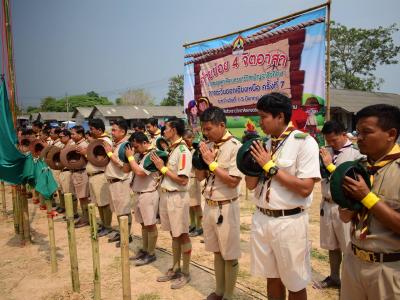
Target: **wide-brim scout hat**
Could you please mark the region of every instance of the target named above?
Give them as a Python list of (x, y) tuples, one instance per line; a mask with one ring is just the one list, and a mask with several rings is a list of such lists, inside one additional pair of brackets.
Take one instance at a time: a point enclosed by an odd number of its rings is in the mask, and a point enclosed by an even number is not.
[(35, 139), (37, 140), (32, 141), (29, 146), (29, 150), (31, 153), (33, 157), (39, 157), (41, 153), (48, 145), (45, 141), (44, 143), (42, 140)]
[(258, 177), (263, 174), (263, 170), (262, 168), (257, 162), (251, 154), (251, 150), (250, 148), (254, 141), (260, 140), (264, 143), (265, 143), (265, 139), (258, 137), (246, 141), (239, 149), (237, 154), (236, 161), (238, 169), (244, 174), (248, 176)]
[(49, 145), (47, 146), (41, 151), (40, 156), (41, 159), (46, 160), (48, 154), (51, 148), (55, 146)]
[(104, 140), (100, 139), (96, 139), (92, 141), (88, 144), (87, 151), (87, 160), (92, 164), (97, 167), (104, 167), (108, 164), (110, 160), (107, 154), (103, 144)]
[(46, 159), (45, 161), (50, 168), (56, 170), (60, 170), (64, 168), (63, 164), (61, 162), (60, 158), (61, 148), (53, 146), (49, 151), (46, 157)]
[(371, 188), (370, 176), (365, 168), (357, 161), (348, 161), (338, 166), (330, 178), (330, 185), (332, 200), (340, 206), (340, 207), (349, 209), (354, 211), (358, 211), (362, 209), (363, 205), (358, 200), (350, 198), (343, 187), (344, 179), (346, 175), (356, 180), (356, 175), (358, 174), (362, 176), (369, 188)]
[(126, 141), (121, 144), (118, 152), (118, 156), (119, 160), (120, 160), (125, 163), (128, 163), (128, 160), (125, 154), (125, 151), (128, 145), (129, 147), (130, 143), (127, 141)]
[(61, 162), (66, 168), (74, 170), (80, 169), (84, 169), (87, 163), (85, 157), (77, 151), (78, 146), (76, 145), (69, 145), (67, 146), (61, 150), (60, 157)]
[(204, 161), (201, 154), (200, 149), (198, 146), (195, 149), (194, 153), (193, 151), (192, 162), (192, 166), (197, 169), (200, 170), (208, 170), (209, 168), (209, 167)]
[[(148, 171), (152, 172), (156, 172), (158, 170), (154, 164), (151, 160), (151, 155), (148, 155), (145, 159), (143, 163), (143, 167)], [(154, 150), (155, 154), (159, 156), (164, 162), (164, 164), (166, 164), (168, 160), (168, 153), (165, 151), (158, 150)]]
[(30, 146), (31, 142), (36, 140), (35, 139), (35, 138), (28, 136), (22, 136), (19, 144), (23, 146)]
[(168, 143), (166, 139), (163, 137), (161, 136), (157, 138), (156, 143), (156, 148), (161, 151), (168, 151)]

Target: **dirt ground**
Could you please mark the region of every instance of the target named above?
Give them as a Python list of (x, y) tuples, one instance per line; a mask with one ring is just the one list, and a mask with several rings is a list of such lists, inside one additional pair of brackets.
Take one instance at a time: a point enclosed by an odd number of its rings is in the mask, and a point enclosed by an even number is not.
[[(55, 218), (55, 229), (58, 264), (58, 273), (51, 273), (47, 218), (45, 213), (29, 199), (29, 208), (32, 236), (32, 244), (22, 246), (19, 237), (15, 235), (12, 216), (11, 189), (6, 187), (7, 215), (0, 215), (0, 300), (50, 299), (57, 300), (71, 299), (76, 300), (93, 298), (93, 273), (91, 244), (88, 227), (81, 228), (76, 230), (77, 249), (79, 265), (80, 293), (72, 293), (67, 231), (67, 227), (61, 216)], [(214, 290), (213, 259), (212, 254), (205, 251), (204, 246), (201, 242), (202, 237), (192, 238), (193, 252), (192, 250), (191, 283), (180, 290), (171, 290), (169, 283), (156, 283), (156, 277), (164, 273), (171, 264), (171, 241), (168, 233), (159, 231), (157, 261), (153, 264), (141, 267), (135, 267), (132, 263), (130, 268), (132, 299), (144, 300), (169, 299), (179, 300), (184, 299), (203, 299)], [(241, 246), (243, 253), (240, 262), (240, 268), (235, 299), (266, 299), (266, 288), (265, 279), (251, 277), (249, 269), (250, 258), (249, 245), (251, 217), (254, 210), (253, 206), (243, 192), (241, 199)], [(106, 236), (99, 241), (101, 268), (101, 291), (102, 299), (122, 299), (122, 282), (120, 260), (120, 249), (115, 247), (115, 243), (108, 243)], [(312, 260), (313, 280), (322, 280), (328, 273), (329, 267), (328, 263), (327, 252), (319, 248), (319, 205), (321, 196), (318, 184), (314, 192), (314, 199), (310, 212), (310, 219), (309, 234), (312, 247)], [(312, 289), (311, 283), (307, 288), (309, 299), (338, 299), (338, 291), (333, 289), (323, 290)], [(136, 223), (133, 228), (134, 240), (130, 245), (131, 254), (141, 246), (140, 233), (140, 228)], [(117, 223), (114, 217), (113, 224)], [(250, 192), (248, 198), (252, 197)]]

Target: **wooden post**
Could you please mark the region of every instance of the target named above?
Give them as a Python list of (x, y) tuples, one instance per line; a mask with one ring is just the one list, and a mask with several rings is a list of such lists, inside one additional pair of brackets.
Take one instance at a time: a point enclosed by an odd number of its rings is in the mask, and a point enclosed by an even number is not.
[(16, 185), (13, 185), (11, 186), (12, 190), (12, 196), (13, 212), (13, 216), (14, 224), (15, 234), (19, 234), (20, 229), (19, 226), (19, 221), (18, 217), (19, 215), (17, 201), (16, 197), (17, 197), (16, 189)]
[(100, 261), (99, 251), (98, 236), (97, 230), (96, 213), (96, 209), (95, 204), (91, 203), (88, 205), (89, 219), (90, 226), (91, 232), (92, 256), (93, 261), (94, 285), (94, 300), (101, 300), (101, 284)]
[(0, 194), (2, 205), (2, 209), (3, 215), (6, 215), (7, 214), (6, 207), (6, 202), (5, 189), (5, 185), (3, 181), (1, 181), (0, 184)]
[(17, 217), (19, 230), (19, 235), (22, 246), (25, 242), (24, 232), (23, 221), (23, 206), (21, 194), (21, 187), (22, 186), (18, 185), (16, 187), (16, 204), (18, 208), (18, 213)]
[(331, 5), (331, 0), (328, 0), (327, 5), (327, 11), (326, 42), (326, 112), (325, 117), (326, 121), (332, 120), (331, 119), (331, 105), (330, 92), (331, 74), (331, 70), (330, 49), (330, 42), (331, 38), (330, 31), (330, 23), (331, 17), (330, 19)]
[(70, 257), (71, 273), (72, 287), (74, 292), (80, 292), (79, 272), (78, 267), (77, 250), (76, 245), (75, 234), (74, 217), (73, 206), (72, 193), (65, 193), (65, 199), (66, 213), (68, 233), (69, 249)]
[(121, 260), (122, 277), (123, 293), (123, 300), (131, 300), (131, 294), (130, 275), (129, 252), (129, 240), (128, 221), (128, 217), (126, 216), (119, 217), (120, 222), (120, 226)]
[(30, 243), (31, 241), (30, 229), (29, 214), (29, 209), (28, 204), (26, 191), (26, 187), (25, 185), (21, 185), (21, 195), (22, 209), (23, 229), (24, 237), (25, 241)]
[(48, 226), (49, 230), (50, 253), (51, 268), (53, 274), (57, 272), (57, 264), (56, 249), (55, 238), (54, 223), (52, 211), (52, 206), (51, 201), (46, 199), (45, 201), (47, 209)]

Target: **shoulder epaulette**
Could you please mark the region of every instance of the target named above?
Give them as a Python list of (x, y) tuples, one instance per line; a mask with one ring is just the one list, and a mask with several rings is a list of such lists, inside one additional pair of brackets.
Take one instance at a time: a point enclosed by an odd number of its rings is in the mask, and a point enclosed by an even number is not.
[(307, 133), (296, 133), (294, 136), (294, 138), (299, 139), (304, 139), (308, 136), (310, 135)]

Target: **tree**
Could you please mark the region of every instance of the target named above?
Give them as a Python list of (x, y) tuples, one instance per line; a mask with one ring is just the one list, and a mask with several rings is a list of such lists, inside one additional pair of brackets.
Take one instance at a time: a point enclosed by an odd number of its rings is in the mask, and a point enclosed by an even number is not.
[(386, 65), (395, 64), (399, 61), (396, 58), (400, 51), (400, 46), (396, 46), (393, 41), (393, 34), (399, 30), (396, 24), (391, 25), (386, 28), (381, 26), (373, 29), (349, 28), (338, 23), (332, 22), (331, 31), (331, 82), (334, 87), (339, 88), (371, 91), (379, 88), (384, 81), (374, 75), (377, 65)]
[(121, 95), (121, 97), (117, 99), (116, 104), (125, 105), (137, 105), (141, 106), (146, 105), (154, 105), (154, 99), (146, 90), (141, 88), (142, 89), (130, 89)]
[[(51, 97), (47, 97), (41, 100), (40, 111), (49, 111), (58, 112), (73, 111), (74, 108), (80, 106), (88, 107), (92, 107), (96, 105), (112, 105), (113, 103), (109, 101), (107, 97), (102, 97), (92, 91), (86, 94), (78, 95), (68, 96), (58, 99)], [(68, 109), (66, 108), (68, 103)]]
[(171, 77), (169, 80), (169, 89), (167, 95), (167, 97), (162, 100), (160, 104), (160, 105), (167, 106), (175, 106), (177, 105), (182, 106), (184, 105), (183, 90), (184, 83), (184, 79), (183, 75), (178, 75)]

